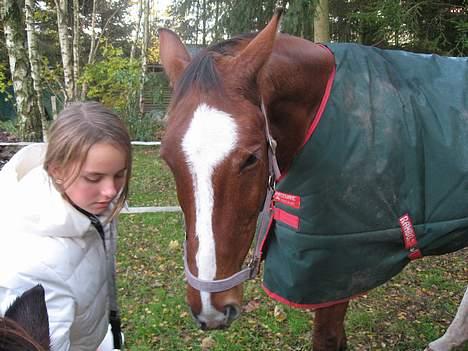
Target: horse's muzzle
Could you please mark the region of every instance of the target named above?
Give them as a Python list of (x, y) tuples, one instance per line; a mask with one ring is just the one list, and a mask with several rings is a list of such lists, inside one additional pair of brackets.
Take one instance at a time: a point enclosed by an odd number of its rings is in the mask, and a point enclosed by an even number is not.
[(201, 320), (197, 314), (196, 316), (190, 308), (190, 312), (194, 320), (200, 329), (204, 330), (223, 329), (228, 328), (233, 321), (239, 317), (241, 313), (241, 309), (239, 305), (234, 304), (230, 304), (225, 306), (224, 313), (225, 318), (221, 320)]

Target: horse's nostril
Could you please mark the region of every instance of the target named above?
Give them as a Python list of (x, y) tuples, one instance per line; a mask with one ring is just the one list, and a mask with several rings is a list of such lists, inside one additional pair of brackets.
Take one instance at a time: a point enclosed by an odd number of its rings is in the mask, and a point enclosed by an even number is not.
[(240, 314), (240, 307), (236, 305), (227, 305), (224, 312), (227, 318), (227, 322), (229, 323), (238, 318)]
[(205, 322), (199, 321), (198, 320), (201, 331), (202, 330), (207, 330), (207, 324)]

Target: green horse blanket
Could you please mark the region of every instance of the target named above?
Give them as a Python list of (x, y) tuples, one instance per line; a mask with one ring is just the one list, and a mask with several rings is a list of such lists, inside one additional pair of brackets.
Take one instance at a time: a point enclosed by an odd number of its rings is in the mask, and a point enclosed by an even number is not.
[(453, 58), (384, 50), (352, 44), (328, 45), (336, 59), (336, 72), (329, 82), (330, 91), (326, 92), (322, 101), (323, 114), (319, 111), (304, 144), (290, 168), (277, 183), (274, 198), (273, 221), (262, 249), (264, 260), (264, 290), (275, 299), (296, 307), (317, 308), (333, 304), (363, 293), (387, 281), (402, 270), (412, 259), (455, 251), (468, 246), (468, 58)]

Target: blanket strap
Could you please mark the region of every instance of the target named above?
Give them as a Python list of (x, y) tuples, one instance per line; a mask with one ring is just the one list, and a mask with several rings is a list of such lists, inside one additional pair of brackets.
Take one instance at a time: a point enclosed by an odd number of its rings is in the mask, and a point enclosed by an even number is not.
[(417, 259), (422, 257), (422, 253), (418, 247), (418, 243), (415, 230), (411, 219), (408, 213), (407, 213), (400, 217), (399, 221), (405, 247), (409, 252), (408, 257), (412, 260)]

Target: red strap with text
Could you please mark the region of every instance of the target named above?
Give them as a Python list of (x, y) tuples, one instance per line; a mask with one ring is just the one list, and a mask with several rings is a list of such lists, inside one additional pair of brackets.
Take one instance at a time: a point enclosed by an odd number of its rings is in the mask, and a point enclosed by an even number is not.
[(276, 201), (283, 204), (296, 209), (300, 208), (301, 200), (300, 196), (284, 193), (277, 191), (275, 191), (273, 198), (275, 202)]
[(417, 245), (418, 244), (415, 230), (414, 229), (412, 221), (408, 213), (399, 218), (399, 221), (405, 247), (409, 252), (408, 257), (412, 260), (422, 257), (422, 254)]

